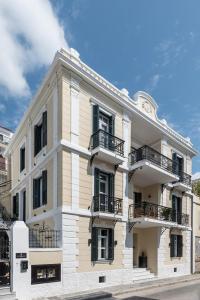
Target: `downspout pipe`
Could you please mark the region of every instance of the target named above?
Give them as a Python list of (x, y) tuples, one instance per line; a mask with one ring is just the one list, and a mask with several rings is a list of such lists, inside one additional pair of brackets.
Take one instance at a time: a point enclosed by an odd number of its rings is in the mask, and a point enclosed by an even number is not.
[(195, 273), (194, 272), (193, 267), (193, 236), (194, 230), (193, 226), (194, 228), (193, 224), (194, 226), (193, 221), (193, 204), (194, 206), (193, 197), (193, 193), (191, 196), (191, 203), (192, 201), (191, 206), (191, 226), (192, 224), (191, 228), (192, 226), (191, 237), (191, 274)]

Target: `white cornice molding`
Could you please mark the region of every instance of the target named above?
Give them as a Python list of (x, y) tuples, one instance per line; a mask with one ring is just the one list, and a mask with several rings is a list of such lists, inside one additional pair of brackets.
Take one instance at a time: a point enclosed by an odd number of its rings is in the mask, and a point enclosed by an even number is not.
[[(33, 106), (37, 100), (40, 94), (49, 80), (53, 74), (54, 69), (62, 65), (80, 77), (102, 91), (105, 94), (109, 96), (116, 102), (120, 104), (123, 108), (127, 110), (131, 113), (135, 113), (139, 115), (161, 131), (164, 135), (171, 139), (178, 144), (183, 147), (193, 155), (197, 155), (199, 153), (193, 148), (192, 144), (188, 138), (185, 138), (168, 126), (166, 122), (157, 118), (154, 120), (150, 117), (141, 111), (137, 106), (136, 102), (125, 93), (124, 90), (120, 90), (113, 85), (101, 76), (80, 60), (79, 55), (77, 51), (73, 49), (69, 50), (62, 49), (56, 53), (54, 60), (41, 86), (36, 95), (31, 102), (29, 108), (22, 119), (6, 152), (9, 153), (21, 128)], [(155, 101), (151, 96), (144, 92), (139, 92), (141, 93), (150, 100), (153, 105), (157, 108), (157, 105)]]

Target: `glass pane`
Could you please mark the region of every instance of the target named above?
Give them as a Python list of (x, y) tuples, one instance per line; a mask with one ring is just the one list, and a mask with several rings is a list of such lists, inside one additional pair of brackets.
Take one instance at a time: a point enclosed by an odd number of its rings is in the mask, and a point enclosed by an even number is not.
[(56, 277), (56, 273), (55, 268), (48, 268), (47, 271), (47, 277), (50, 278)]
[(106, 253), (105, 249), (101, 249), (101, 258), (105, 258), (104, 259), (106, 258)]
[(38, 269), (37, 272), (37, 279), (42, 279), (46, 278), (46, 269)]
[(106, 247), (106, 240), (107, 239), (103, 238), (101, 240), (101, 247), (104, 248)]
[(104, 182), (100, 182), (100, 193), (104, 193), (105, 195), (106, 190), (106, 186)]
[(106, 229), (102, 229), (101, 234), (103, 236), (107, 236), (107, 230)]

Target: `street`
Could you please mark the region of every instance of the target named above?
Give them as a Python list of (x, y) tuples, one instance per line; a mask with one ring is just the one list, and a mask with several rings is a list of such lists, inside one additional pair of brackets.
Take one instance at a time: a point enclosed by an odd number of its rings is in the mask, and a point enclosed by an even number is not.
[(149, 289), (145, 291), (141, 292), (132, 293), (115, 297), (112, 299), (135, 300), (200, 300), (200, 281), (196, 281), (195, 283), (190, 283), (192, 282), (179, 284), (162, 288), (160, 287), (153, 290)]

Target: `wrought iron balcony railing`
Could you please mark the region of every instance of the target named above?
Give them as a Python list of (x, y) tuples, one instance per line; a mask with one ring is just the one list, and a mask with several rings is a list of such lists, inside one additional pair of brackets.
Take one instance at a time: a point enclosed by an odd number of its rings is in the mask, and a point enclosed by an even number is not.
[(32, 248), (59, 248), (60, 236), (60, 231), (56, 230), (38, 229), (29, 229), (29, 247)]
[(129, 160), (131, 165), (142, 160), (147, 160), (157, 165), (161, 168), (165, 170), (174, 174), (176, 174), (176, 162), (167, 157), (150, 147), (146, 145), (145, 145), (138, 149), (132, 148), (132, 150), (130, 154), (129, 155)]
[(110, 213), (120, 215), (122, 214), (122, 199), (106, 195), (100, 194), (93, 197), (93, 211), (96, 212)]
[(191, 179), (191, 175), (190, 175), (186, 173), (183, 172), (179, 174), (179, 182), (180, 182), (188, 186), (191, 186), (192, 184)]
[(121, 156), (124, 156), (124, 141), (121, 139), (103, 130), (99, 129), (98, 131), (91, 136), (90, 147), (90, 149), (94, 149), (99, 146), (105, 149), (112, 151)]
[(183, 213), (179, 213), (178, 211), (171, 209), (173, 208), (163, 206), (156, 204), (144, 201), (140, 202), (142, 203), (136, 204), (131, 204), (129, 207), (129, 219), (143, 217), (143, 216), (163, 221), (168, 221), (176, 223), (182, 225), (186, 226), (189, 225), (189, 215)]

